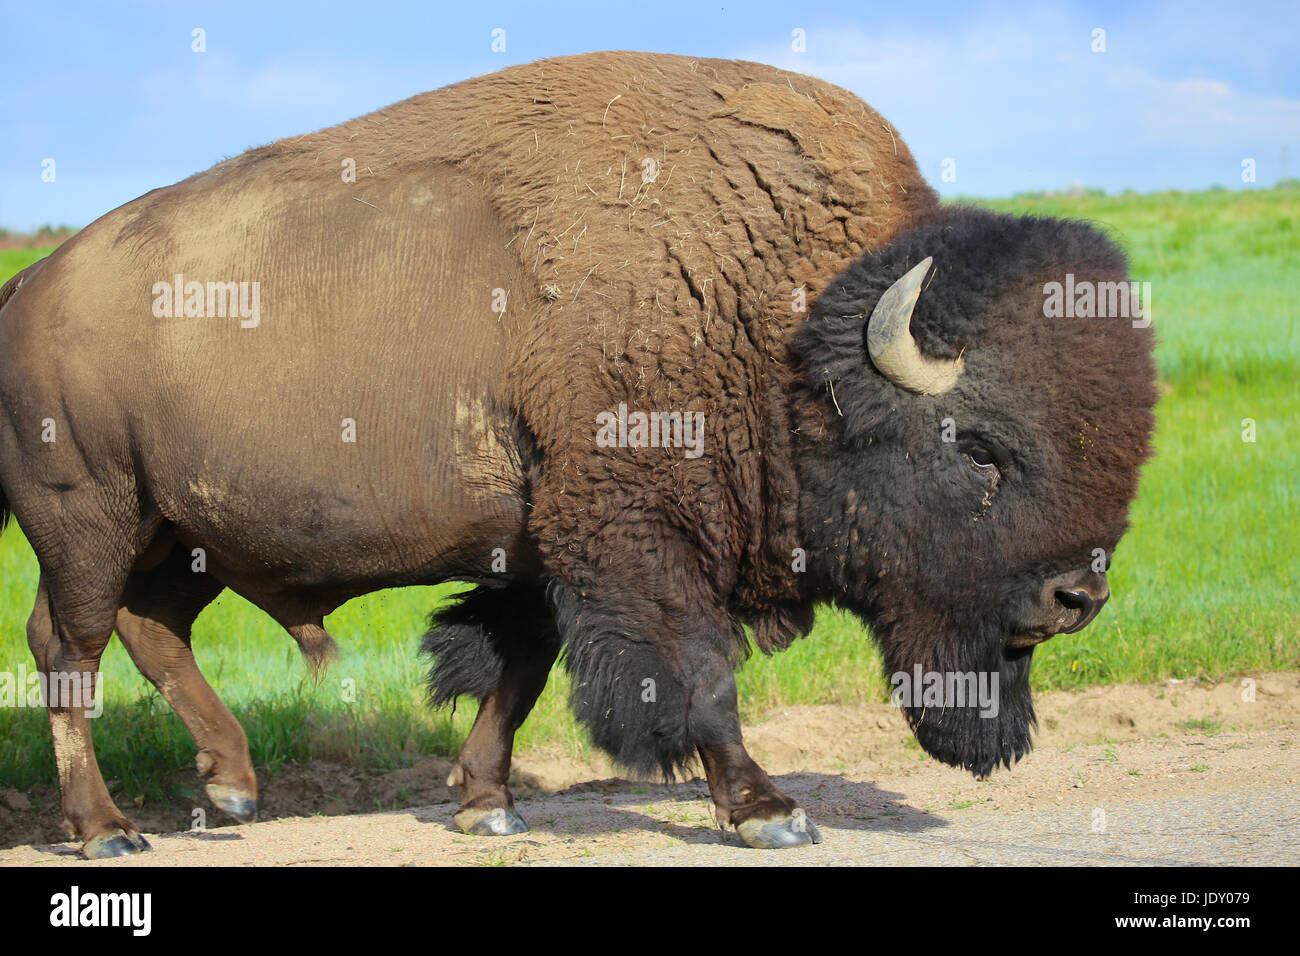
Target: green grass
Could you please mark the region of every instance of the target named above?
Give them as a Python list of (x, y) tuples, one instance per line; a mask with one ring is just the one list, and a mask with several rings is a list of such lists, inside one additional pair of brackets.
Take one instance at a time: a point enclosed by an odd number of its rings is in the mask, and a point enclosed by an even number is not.
[(43, 247), (0, 249), (0, 284), (6, 281), (13, 275), (35, 262), (43, 258), (53, 251), (52, 247), (44, 246)]
[(1215, 735), (1221, 731), (1225, 722), (1220, 719), (1206, 717), (1198, 719), (1190, 719), (1176, 724), (1177, 728), (1187, 733), (1201, 733), (1207, 735)]
[[(1163, 397), (1158, 412), (1157, 454), (1145, 471), (1130, 533), (1121, 545), (1110, 577), (1114, 596), (1099, 620), (1080, 634), (1048, 642), (1035, 653), (1034, 682), (1040, 690), (1194, 675), (1223, 676), (1296, 666), (1300, 659), (1300, 501), (1300, 337), (1297, 332), (1300, 190), (1273, 190), (1062, 199), (1027, 197), (984, 203), (994, 209), (1096, 220), (1130, 252), (1133, 278), (1152, 282)], [(285, 762), (325, 757), (380, 768), (408, 765), (423, 753), (453, 754), (473, 718), (472, 702), (453, 714), (431, 712), (422, 704), (417, 647), (426, 616), (454, 587), (383, 592), (354, 600), (326, 622), (344, 653), (318, 685), (308, 680), (292, 640), (260, 612), (228, 592), (203, 613), (195, 628), (195, 652), (210, 681), (243, 724), (259, 769), (273, 770)], [(114, 641), (104, 658), (106, 709), (94, 728), (101, 765), (120, 798), (193, 799), (190, 783), (172, 781), (172, 772), (191, 766), (194, 748), (183, 728)], [(752, 721), (774, 706), (888, 699), (878, 654), (857, 621), (824, 609), (811, 637), (771, 660), (756, 655), (740, 674), (743, 715)], [(35, 560), (16, 526), (0, 537), (0, 671), (31, 667), (23, 630), (36, 584)], [(56, 782), (43, 712), (0, 708), (0, 787)], [(565, 681), (559, 668), (519, 738), (520, 748), (556, 745), (578, 756), (590, 747), (564, 707)], [(0, 250), (0, 281), (49, 250)], [(1256, 442), (1242, 442), (1242, 419), (1256, 422)]]

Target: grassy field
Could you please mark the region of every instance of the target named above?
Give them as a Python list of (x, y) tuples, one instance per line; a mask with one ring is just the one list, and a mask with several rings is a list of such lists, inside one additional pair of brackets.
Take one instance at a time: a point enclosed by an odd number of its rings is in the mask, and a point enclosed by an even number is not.
[[(1048, 642), (1035, 655), (1034, 682), (1041, 690), (1195, 675), (1218, 677), (1296, 666), (1300, 656), (1300, 336), (1297, 331), (1300, 190), (1294, 189), (1051, 199), (1030, 197), (984, 203), (996, 209), (1097, 220), (1130, 251), (1133, 278), (1151, 282), (1163, 397), (1158, 413), (1157, 455), (1146, 470), (1130, 533), (1117, 553), (1111, 581), (1114, 596), (1097, 622), (1080, 634)], [(431, 712), (423, 705), (416, 648), (428, 614), (454, 587), (383, 592), (351, 602), (326, 621), (345, 653), (318, 685), (308, 681), (292, 640), (260, 612), (228, 592), (201, 616), (195, 628), (196, 655), (213, 685), (244, 724), (258, 768), (272, 771), (284, 762), (331, 757), (381, 769), (406, 765), (423, 753), (453, 753), (473, 718), (472, 701), (453, 714)], [(94, 730), (101, 765), (121, 800), (195, 800), (194, 787), (173, 772), (191, 766), (194, 748), (183, 728), (114, 641), (104, 659), (106, 706)], [(776, 705), (887, 699), (878, 654), (856, 621), (825, 610), (812, 636), (776, 659), (752, 658), (740, 676), (744, 716), (754, 720)], [(31, 667), (23, 631), (36, 581), (35, 560), (16, 526), (0, 542), (0, 672)], [(43, 711), (0, 708), (0, 786), (24, 786), (57, 780)], [(560, 745), (577, 754), (589, 746), (564, 709), (565, 682), (558, 667), (533, 716), (520, 734), (521, 747)], [(49, 251), (0, 249), (0, 281)], [(1242, 441), (1243, 418), (1255, 421), (1256, 441)]]

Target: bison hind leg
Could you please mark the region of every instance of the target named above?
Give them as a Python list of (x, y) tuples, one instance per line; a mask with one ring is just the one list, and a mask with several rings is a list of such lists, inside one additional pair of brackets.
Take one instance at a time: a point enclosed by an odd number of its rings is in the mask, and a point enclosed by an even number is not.
[(116, 618), (116, 630), (140, 672), (156, 687), (188, 729), (198, 748), (197, 763), (200, 776), (208, 778), (206, 791), (213, 804), (241, 822), (253, 822), (257, 813), (257, 783), (244, 730), (201, 673), (192, 651), (191, 628), (199, 613), (223, 590), (223, 585), (210, 575), (193, 573), (187, 551), (173, 547), (163, 560), (147, 570), (137, 569), (130, 577)]

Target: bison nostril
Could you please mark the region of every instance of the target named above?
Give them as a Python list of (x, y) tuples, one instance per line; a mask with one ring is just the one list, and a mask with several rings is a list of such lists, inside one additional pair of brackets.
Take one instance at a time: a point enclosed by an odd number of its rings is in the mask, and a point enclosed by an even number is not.
[(1073, 610), (1082, 610), (1086, 613), (1093, 603), (1091, 596), (1088, 592), (1082, 589), (1067, 590), (1059, 588), (1055, 593), (1057, 601), (1066, 607)]
[(1074, 624), (1066, 629), (1065, 633), (1072, 633), (1083, 628), (1095, 617), (1105, 600), (1105, 596), (1098, 598), (1085, 589), (1081, 588), (1059, 589), (1055, 591), (1055, 600), (1063, 607), (1069, 610), (1078, 612), (1078, 618)]

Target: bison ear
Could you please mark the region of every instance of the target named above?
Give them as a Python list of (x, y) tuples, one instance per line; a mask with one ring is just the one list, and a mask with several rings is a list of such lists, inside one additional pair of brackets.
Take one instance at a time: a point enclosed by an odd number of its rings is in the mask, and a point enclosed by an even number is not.
[(923, 356), (910, 330), (910, 322), (925, 279), (932, 265), (932, 257), (927, 257), (891, 285), (881, 297), (871, 315), (866, 334), (868, 350), (872, 363), (887, 379), (900, 387), (922, 395), (941, 395), (953, 389), (964, 370), (964, 359), (960, 356), (953, 360), (933, 359)]

